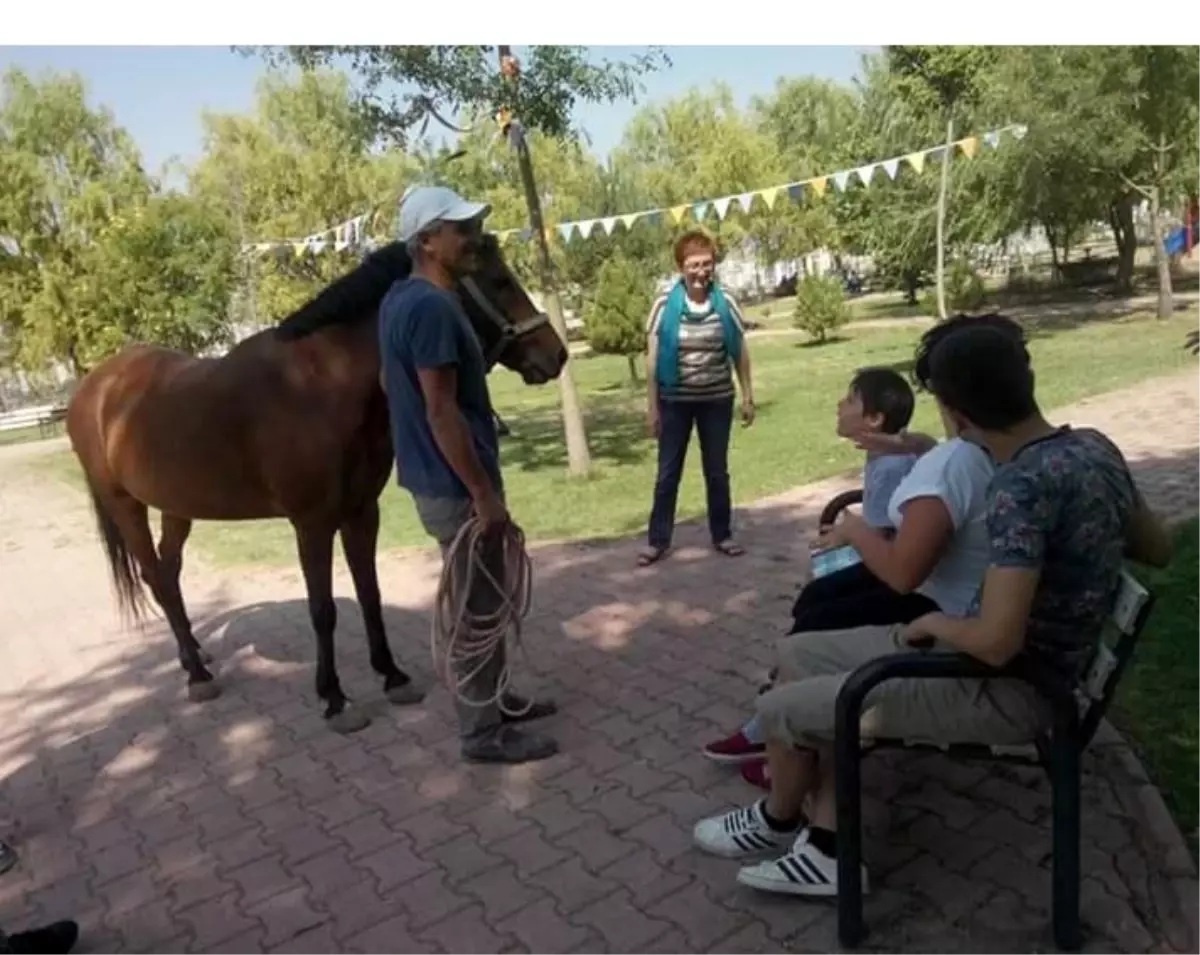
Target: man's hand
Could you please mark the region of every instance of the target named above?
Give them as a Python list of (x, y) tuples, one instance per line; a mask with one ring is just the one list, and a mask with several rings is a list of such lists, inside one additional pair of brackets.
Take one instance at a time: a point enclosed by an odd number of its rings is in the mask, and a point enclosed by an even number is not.
[(924, 615), (904, 626), (900, 635), (900, 640), (907, 645), (919, 649), (931, 649), (936, 640), (934, 633), (940, 623), (945, 620), (945, 615), (939, 612), (932, 612)]
[(484, 533), (489, 534), (494, 533), (504, 527), (509, 522), (509, 514), (502, 498), (495, 490), (489, 488), (487, 492), (476, 497), (473, 502), (476, 515), (483, 525)]
[(746, 398), (741, 402), (741, 415), (743, 426), (748, 427), (754, 423), (756, 412), (755, 404), (752, 399)]
[(653, 438), (657, 439), (661, 437), (661, 417), (657, 405), (650, 405), (647, 410), (647, 415), (646, 419), (648, 432)]

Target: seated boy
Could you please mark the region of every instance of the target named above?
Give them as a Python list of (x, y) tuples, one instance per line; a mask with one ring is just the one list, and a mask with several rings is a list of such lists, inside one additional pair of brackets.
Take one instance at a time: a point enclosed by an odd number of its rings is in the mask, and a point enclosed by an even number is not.
[[(1072, 679), (1080, 679), (1116, 597), (1123, 556), (1162, 567), (1170, 557), (1169, 538), (1137, 490), (1119, 450), (1099, 432), (1050, 426), (1034, 401), (1034, 380), (1023, 343), (1002, 331), (962, 318), (932, 346), (921, 382), (958, 426), (989, 449), (998, 466), (988, 497), (987, 520), (992, 552), (980, 599), (968, 616), (931, 613), (905, 625), (809, 634), (780, 643), (779, 684), (757, 700), (767, 739), (770, 794), (755, 805), (698, 822), (693, 840), (704, 851), (735, 859), (776, 853), (777, 858), (742, 868), (738, 882), (769, 891), (805, 896), (836, 896), (836, 814), (832, 750), (836, 695), (848, 675), (862, 664), (934, 639), (941, 647), (960, 650), (998, 668), (1023, 655)], [(1017, 744), (1027, 742), (1044, 726), (1048, 713), (1035, 691), (1023, 681), (999, 677), (982, 680), (893, 680), (872, 692), (862, 722), (864, 736), (919, 738), (941, 743)]]
[[(886, 368), (865, 368), (856, 373), (843, 397), (837, 403), (836, 432), (839, 437), (859, 441), (865, 436), (880, 434), (898, 435), (906, 428), (913, 414), (915, 399), (911, 386), (894, 370)], [(892, 536), (896, 530), (888, 505), (895, 490), (914, 465), (917, 455), (903, 451), (870, 451), (866, 453), (863, 471), (862, 519), (868, 526)], [(823, 620), (809, 620), (815, 613), (828, 617), (830, 601), (842, 598), (854, 598), (864, 589), (878, 590), (882, 583), (859, 562), (823, 576), (817, 572), (801, 591), (793, 607), (793, 632), (815, 629), (828, 629)]]

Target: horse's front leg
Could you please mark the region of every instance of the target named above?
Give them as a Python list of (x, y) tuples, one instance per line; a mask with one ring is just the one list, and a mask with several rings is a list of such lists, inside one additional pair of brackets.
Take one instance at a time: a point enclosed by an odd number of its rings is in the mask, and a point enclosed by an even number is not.
[(306, 584), (310, 616), (316, 636), (317, 648), (316, 689), (318, 696), (327, 704), (324, 715), (331, 728), (340, 733), (351, 733), (365, 728), (371, 721), (363, 713), (349, 706), (337, 674), (334, 642), (337, 614), (332, 588), (333, 540), (337, 524), (323, 519), (293, 520), (302, 568)]
[(385, 695), (395, 705), (417, 704), (424, 698), (424, 692), (414, 685), (409, 675), (397, 666), (388, 641), (382, 614), (381, 597), (376, 568), (377, 543), (380, 520), (378, 499), (371, 499), (368, 503), (345, 517), (340, 528), (343, 550), (353, 581), (363, 617), (372, 669), (383, 678)]

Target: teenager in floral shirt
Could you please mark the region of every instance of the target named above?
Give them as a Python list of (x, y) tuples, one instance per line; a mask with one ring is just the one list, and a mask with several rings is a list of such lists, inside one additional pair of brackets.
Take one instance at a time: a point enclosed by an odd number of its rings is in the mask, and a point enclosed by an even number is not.
[[(976, 611), (962, 618), (932, 613), (907, 625), (812, 633), (784, 640), (779, 646), (779, 683), (758, 700), (758, 710), (766, 732), (771, 790), (766, 800), (698, 823), (693, 831), (696, 844), (706, 852), (740, 860), (773, 854), (774, 859), (740, 869), (737, 881), (762, 890), (802, 896), (837, 895), (835, 811), (832, 748), (836, 696), (849, 673), (873, 659), (934, 642), (1000, 667), (1024, 653), (1072, 678), (1080, 676), (1116, 598), (1124, 557), (1160, 566), (1170, 560), (1170, 540), (1140, 494), (1118, 449), (1098, 431), (1051, 426), (1037, 407), (1029, 358), (1017, 325), (998, 328), (993, 315), (986, 324), (963, 316), (927, 335), (917, 359), (918, 379), (935, 396), (942, 414), (989, 451), (998, 467), (987, 499), (991, 558)], [(982, 680), (893, 680), (880, 685), (868, 698), (862, 722), (863, 736), (914, 738), (943, 743), (1011, 744), (1030, 741), (1049, 717), (1044, 704), (1027, 683), (1000, 677)]]

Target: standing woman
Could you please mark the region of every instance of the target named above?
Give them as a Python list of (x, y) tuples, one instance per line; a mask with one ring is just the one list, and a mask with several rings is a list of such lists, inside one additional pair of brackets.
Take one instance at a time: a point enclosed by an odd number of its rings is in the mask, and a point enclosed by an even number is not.
[(733, 299), (714, 281), (717, 247), (709, 234), (695, 229), (681, 236), (673, 251), (682, 276), (669, 293), (655, 301), (648, 322), (648, 427), (658, 441), (658, 468), (646, 548), (639, 554), (638, 565), (649, 566), (664, 557), (671, 544), (679, 485), (693, 426), (698, 434), (706, 491), (708, 520), (712, 543), (717, 552), (734, 558), (745, 552), (732, 538), (730, 485), (727, 462), (735, 395), (734, 370), (740, 386), (742, 424), (751, 425), (755, 411), (749, 356), (741, 313)]

